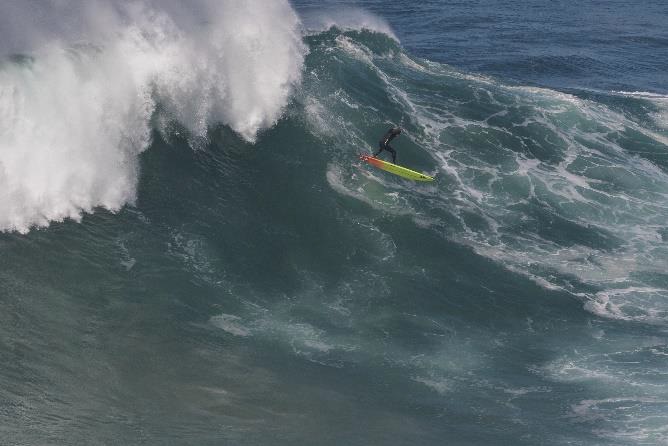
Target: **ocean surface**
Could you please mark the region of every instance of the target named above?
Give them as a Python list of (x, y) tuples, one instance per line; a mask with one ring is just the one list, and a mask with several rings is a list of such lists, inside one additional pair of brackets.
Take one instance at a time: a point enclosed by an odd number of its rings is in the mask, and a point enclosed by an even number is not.
[[(28, 0), (0, 3), (0, 445), (667, 445), (668, 437), (668, 4), (664, 1), (436, 1), (190, 0), (85, 1)], [(392, 124), (406, 131), (393, 142), (400, 164), (436, 177), (433, 183), (412, 183), (359, 162)]]

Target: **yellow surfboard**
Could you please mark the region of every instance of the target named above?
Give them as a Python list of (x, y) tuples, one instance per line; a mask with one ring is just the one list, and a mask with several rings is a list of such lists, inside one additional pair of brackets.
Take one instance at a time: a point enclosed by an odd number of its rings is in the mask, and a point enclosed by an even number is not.
[(368, 155), (360, 155), (360, 159), (375, 167), (389, 172), (404, 178), (416, 181), (426, 181), (424, 182), (434, 181), (433, 177), (412, 170)]

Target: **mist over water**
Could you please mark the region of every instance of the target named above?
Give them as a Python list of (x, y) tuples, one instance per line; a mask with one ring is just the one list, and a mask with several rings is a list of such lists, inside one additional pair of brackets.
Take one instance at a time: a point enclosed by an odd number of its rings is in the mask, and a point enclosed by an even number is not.
[[(589, 5), (537, 6), (533, 13), (510, 14), (512, 3), (454, 4), (366, 2), (336, 2), (193, 1), (25, 2), (0, 6), (0, 304), (0, 436), (10, 444), (497, 444), (660, 445), (668, 440), (667, 332), (668, 314), (668, 97), (655, 84), (650, 60), (635, 78), (623, 67), (631, 48), (633, 61), (657, 39), (653, 18), (662, 6), (653, 2), (620, 24), (623, 46), (606, 75), (594, 56), (590, 78), (567, 70), (576, 63), (574, 31), (563, 19), (573, 7), (583, 14), (578, 24), (597, 16), (603, 28), (622, 18)], [(379, 136), (396, 123), (405, 130), (396, 141), (399, 163), (437, 177), (433, 184), (411, 183), (357, 162), (357, 154), (374, 150)], [(455, 40), (457, 26), (473, 18), (480, 36), (498, 30), (507, 52), (481, 51), (490, 42)], [(537, 23), (551, 23), (552, 38), (521, 43), (514, 33), (533, 33)], [(553, 59), (532, 55), (542, 68), (525, 68), (521, 52), (561, 54)], [(610, 55), (608, 38), (587, 42), (587, 52)], [(627, 38), (643, 20), (649, 25), (633, 46)]]

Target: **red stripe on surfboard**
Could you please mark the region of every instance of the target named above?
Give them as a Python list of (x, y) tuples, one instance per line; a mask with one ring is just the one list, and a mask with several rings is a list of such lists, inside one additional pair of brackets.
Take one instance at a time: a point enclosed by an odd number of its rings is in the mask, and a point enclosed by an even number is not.
[(381, 166), (382, 168), (383, 164), (382, 160), (380, 160), (374, 157), (366, 155), (361, 155), (360, 158), (361, 159), (368, 162), (370, 164), (380, 168)]

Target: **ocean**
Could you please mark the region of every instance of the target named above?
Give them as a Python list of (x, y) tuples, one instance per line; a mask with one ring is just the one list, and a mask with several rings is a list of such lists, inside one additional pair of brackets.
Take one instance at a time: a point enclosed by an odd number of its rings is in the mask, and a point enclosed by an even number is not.
[[(668, 5), (665, 1), (440, 1), (178, 0), (30, 0), (0, 4), (0, 445), (668, 445)], [(357, 155), (375, 150), (382, 133), (395, 124), (405, 130), (394, 142), (400, 164), (436, 177), (433, 183), (413, 183), (359, 162)]]

